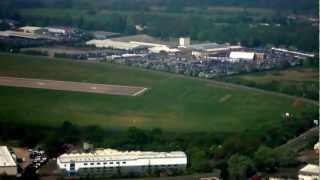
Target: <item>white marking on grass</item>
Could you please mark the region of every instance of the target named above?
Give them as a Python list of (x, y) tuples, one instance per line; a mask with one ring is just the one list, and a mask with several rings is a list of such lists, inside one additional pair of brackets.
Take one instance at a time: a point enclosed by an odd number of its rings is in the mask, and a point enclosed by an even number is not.
[(143, 89), (133, 94), (132, 96), (138, 96), (142, 94), (149, 89), (147, 88), (143, 88)]

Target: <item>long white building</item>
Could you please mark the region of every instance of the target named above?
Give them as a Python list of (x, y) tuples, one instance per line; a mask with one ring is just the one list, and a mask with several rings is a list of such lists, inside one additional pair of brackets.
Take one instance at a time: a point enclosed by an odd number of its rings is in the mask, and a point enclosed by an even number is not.
[(12, 176), (16, 176), (17, 174), (17, 167), (16, 163), (14, 159), (9, 151), (7, 146), (0, 146), (0, 175), (4, 174)]
[(91, 153), (86, 153), (64, 154), (57, 158), (57, 164), (60, 169), (67, 175), (75, 175), (84, 176), (92, 174), (103, 174), (104, 176), (115, 175), (135, 174), (137, 175), (146, 174), (152, 172), (156, 170), (162, 170), (185, 171), (187, 164), (187, 157), (185, 153), (180, 151), (169, 152), (135, 151), (120, 151), (112, 149), (105, 149), (101, 150), (97, 150)]
[(298, 176), (299, 180), (320, 180), (320, 169), (319, 165), (308, 164), (299, 170), (299, 174)]

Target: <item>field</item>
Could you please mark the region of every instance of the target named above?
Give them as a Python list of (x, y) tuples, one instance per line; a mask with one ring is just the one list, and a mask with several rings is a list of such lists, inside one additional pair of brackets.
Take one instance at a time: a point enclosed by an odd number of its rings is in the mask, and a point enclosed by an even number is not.
[(71, 91), (80, 92), (96, 93), (105, 94), (116, 95), (133, 96), (137, 96), (143, 94), (147, 89), (148, 88), (141, 87), (127, 86), (123, 86), (107, 84), (85, 83), (74, 82), (68, 81), (61, 81), (47, 80), (39, 79), (23, 78), (5, 77), (1, 77), (0, 75), (0, 86), (7, 86), (20, 87), (35, 88), (55, 90)]
[(289, 94), (304, 97), (315, 100), (318, 100), (319, 94), (319, 71), (314, 68), (305, 68), (299, 67), (301, 68), (294, 68), (286, 70), (277, 70), (265, 72), (253, 73), (246, 75), (239, 75), (227, 77), (223, 78), (223, 80), (230, 82), (256, 87)]
[(263, 129), (278, 125), (281, 118), (281, 113), (288, 112), (297, 115), (304, 111), (316, 111), (317, 109), (314, 104), (299, 99), (253, 89), (184, 77), (166, 73), (138, 69), (115, 65), (83, 63), (67, 60), (49, 59), (42, 57), (19, 55), (0, 54), (0, 76), (5, 76), (47, 79), (80, 82), (103, 83), (149, 87), (151, 91), (146, 91), (143, 96), (118, 96), (77, 92), (56, 91), (52, 90), (9, 87), (0, 87), (0, 116), (3, 120), (48, 126), (56, 126), (66, 120), (82, 125), (96, 124), (102, 127), (120, 129), (132, 126), (143, 128), (152, 128), (156, 127), (171, 131), (189, 131), (232, 132), (239, 132), (251, 129)]

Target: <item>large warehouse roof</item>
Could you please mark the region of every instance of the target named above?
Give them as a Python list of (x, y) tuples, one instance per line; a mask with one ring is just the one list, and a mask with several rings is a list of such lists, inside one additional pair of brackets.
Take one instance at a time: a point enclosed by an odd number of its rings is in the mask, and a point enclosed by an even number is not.
[(186, 154), (185, 153), (180, 151), (167, 152), (163, 152), (141, 151), (120, 151), (112, 149), (104, 149), (102, 150), (97, 150), (91, 153), (84, 153), (64, 154), (62, 155), (58, 158), (60, 162), (65, 162), (74, 161), (78, 162), (93, 161), (124, 160), (136, 159), (145, 158), (176, 158), (174, 157), (182, 158), (186, 158)]
[(0, 36), (5, 37), (18, 37), (22, 38), (35, 39), (39, 39), (43, 38), (42, 36), (30, 33), (21, 32), (17, 31), (13, 31), (7, 30), (9, 31), (0, 31)]
[(12, 156), (11, 157), (11, 153), (9, 151), (7, 146), (0, 146), (0, 167), (7, 167), (16, 166), (16, 164)]
[(88, 45), (95, 45), (97, 47), (103, 48), (101, 47), (108, 48), (112, 48), (116, 49), (129, 50), (138, 48), (142, 47), (141, 45), (137, 44), (130, 43), (126, 42), (115, 41), (107, 39), (103, 40), (91, 40), (85, 43)]
[(190, 45), (190, 48), (194, 50), (198, 50), (210, 52), (217, 51), (225, 51), (235, 49), (239, 49), (242, 47), (240, 46), (232, 46), (229, 44), (225, 44), (209, 43), (200, 43), (202, 44), (198, 44)]
[(233, 51), (231, 52), (229, 57), (233, 59), (240, 59), (253, 60), (254, 58), (254, 54), (255, 56), (254, 52), (249, 52), (237, 51)]
[(318, 165), (308, 164), (305, 166), (301, 169), (300, 168), (300, 173), (308, 173), (306, 174), (311, 173), (316, 174), (320, 173), (320, 167)]
[(20, 29), (26, 31), (34, 31), (42, 29), (41, 27), (33, 26), (23, 26), (25, 27), (21, 27)]

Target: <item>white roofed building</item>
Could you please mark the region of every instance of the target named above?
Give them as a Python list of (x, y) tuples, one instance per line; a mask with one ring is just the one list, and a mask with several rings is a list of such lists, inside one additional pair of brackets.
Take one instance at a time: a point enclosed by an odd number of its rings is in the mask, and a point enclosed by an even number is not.
[(190, 45), (189, 47), (192, 51), (192, 55), (196, 57), (197, 58), (202, 58), (206, 59), (212, 56), (216, 56), (216, 55), (221, 53), (224, 54), (233, 50), (237, 50), (242, 49), (242, 47), (238, 45), (231, 45), (227, 43), (226, 44), (208, 43), (200, 43), (202, 44), (198, 44)]
[(231, 61), (235, 62), (241, 60), (251, 61), (254, 60), (255, 54), (254, 52), (250, 52), (238, 51), (232, 51), (229, 56), (230, 60)]
[(6, 146), (0, 146), (0, 175), (3, 174), (12, 176), (16, 176), (17, 174), (17, 167), (16, 163), (14, 159), (9, 151), (8, 147)]
[(48, 32), (53, 33), (62, 34), (66, 34), (67, 31), (65, 29), (59, 28), (53, 28), (49, 27), (47, 28)]
[(131, 50), (136, 49), (142, 47), (140, 44), (136, 44), (125, 42), (115, 41), (107, 39), (103, 40), (91, 40), (86, 42), (87, 45), (94, 45), (95, 47), (102, 48), (108, 48), (124, 50)]
[(320, 180), (320, 169), (319, 165), (318, 165), (309, 164), (305, 166), (299, 170), (299, 177), (298, 175), (299, 180)]
[(59, 168), (68, 175), (77, 175), (84, 176), (92, 174), (102, 174), (105, 176), (116, 175), (135, 174), (139, 175), (144, 174), (151, 172), (155, 170), (170, 170), (185, 171), (187, 163), (187, 158), (185, 153), (180, 151), (170, 152), (163, 152), (141, 151), (120, 151), (112, 149), (104, 149), (102, 150), (97, 150), (91, 153), (85, 153), (63, 154), (57, 158), (57, 163)]
[(32, 26), (23, 26), (25, 27), (21, 27), (20, 30), (26, 33), (34, 33), (42, 29), (42, 27)]

